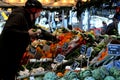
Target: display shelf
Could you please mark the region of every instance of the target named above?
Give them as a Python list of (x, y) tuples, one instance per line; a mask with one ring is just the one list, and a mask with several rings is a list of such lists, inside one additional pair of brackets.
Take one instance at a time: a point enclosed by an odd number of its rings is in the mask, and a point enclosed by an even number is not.
[(40, 73), (35, 73), (31, 75), (29, 74), (30, 75), (26, 75), (18, 76), (17, 79), (22, 79), (27, 78), (31, 76), (39, 76), (46, 75), (44, 74), (48, 72), (49, 71), (45, 71)]

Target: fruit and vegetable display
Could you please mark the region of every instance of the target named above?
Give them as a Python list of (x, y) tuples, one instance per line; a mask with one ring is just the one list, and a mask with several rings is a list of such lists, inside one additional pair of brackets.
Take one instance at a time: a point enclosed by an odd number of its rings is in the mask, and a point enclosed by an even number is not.
[[(118, 70), (118, 69), (114, 67), (110, 68), (109, 69), (103, 66), (99, 67), (95, 69), (89, 69), (78, 71), (80, 72), (71, 71), (63, 72), (65, 73), (59, 72), (57, 73), (53, 71), (49, 71), (41, 75), (38, 75), (34, 76), (34, 80), (119, 80), (120, 78), (120, 70)], [(31, 78), (27, 77), (22, 80), (28, 80)]]
[[(39, 39), (33, 40), (33, 41), (28, 47), (25, 53), (24, 54), (23, 58), (21, 61), (21, 70), (17, 73), (19, 73), (18, 79), (21, 79), (30, 80), (31, 76), (35, 79), (33, 80), (119, 80), (120, 78), (120, 70), (119, 66), (120, 66), (119, 56), (109, 55), (109, 47), (108, 49), (109, 44), (120, 44), (120, 41), (119, 36), (111, 35), (113, 36), (105, 35), (96, 35), (93, 30), (88, 31), (84, 31), (79, 28), (74, 28), (73, 30), (69, 30), (65, 28), (60, 28), (51, 33), (53, 34), (52, 35), (57, 37), (58, 41), (52, 41), (52, 38), (49, 42), (49, 40)], [(65, 67), (69, 66), (69, 69)], [(114, 63), (115, 65), (115, 66), (113, 65)]]

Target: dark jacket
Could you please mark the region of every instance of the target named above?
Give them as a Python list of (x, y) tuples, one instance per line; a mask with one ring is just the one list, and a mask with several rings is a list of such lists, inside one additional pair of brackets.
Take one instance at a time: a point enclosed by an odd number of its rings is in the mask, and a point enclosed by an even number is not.
[[(20, 8), (13, 10), (13, 11), (6, 22), (6, 23), (0, 36), (0, 62), (2, 68), (8, 70), (8, 72), (10, 68), (10, 71), (16, 72), (16, 71), (18, 68), (18, 66), (20, 62), (22, 56), (26, 50), (27, 47), (30, 42), (30, 38), (28, 32), (28, 30), (32, 27), (32, 23), (30, 19), (30, 16), (24, 8)], [(3, 72), (5, 72), (4, 70)]]
[(111, 35), (118, 35), (118, 25), (115, 23), (114, 22), (110, 23), (107, 27), (106, 32), (106, 34)]

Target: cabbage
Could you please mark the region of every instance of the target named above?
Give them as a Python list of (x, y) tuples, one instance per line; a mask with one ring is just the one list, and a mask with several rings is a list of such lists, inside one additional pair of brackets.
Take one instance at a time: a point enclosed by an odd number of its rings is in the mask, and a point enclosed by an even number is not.
[(116, 67), (112, 67), (111, 69), (110, 67), (110, 71), (111, 75), (115, 77), (116, 78), (120, 76), (120, 69), (119, 71)]
[(35, 76), (35, 80), (42, 80), (42, 77), (41, 76), (37, 76), (36, 78)]
[(56, 74), (54, 73), (56, 72), (48, 72), (44, 75), (43, 80), (58, 80), (58, 78)]
[(62, 77), (63, 78), (57, 79), (60, 80), (66, 80), (66, 79)]
[(112, 76), (107, 76), (103, 79), (106, 80), (117, 80)]
[(116, 80), (120, 80), (120, 76), (116, 78)]
[(92, 72), (92, 76), (96, 79), (99, 80), (103, 80), (105, 77), (110, 75), (110, 74), (106, 67), (102, 66), (103, 67), (100, 67), (96, 69), (95, 68)]
[(78, 73), (78, 77), (83, 80), (85, 77), (89, 76), (93, 75), (92, 74), (91, 70), (86, 70), (82, 71)]
[(120, 71), (119, 70), (115, 72), (114, 72), (113, 76), (116, 78), (120, 76)]
[(64, 78), (67, 80), (74, 80), (72, 79), (77, 78), (77, 73), (72, 71), (68, 71), (65, 75)]
[(101, 73), (103, 78), (106, 76), (110, 75), (109, 71), (106, 69), (108, 68), (106, 68), (102, 66), (102, 67), (99, 68), (99, 69)]
[(91, 77), (88, 77), (84, 78), (84, 80), (95, 80), (95, 78)]
[(115, 73), (114, 72), (118, 71), (117, 70), (117, 68), (113, 67), (112, 66), (109, 70), (111, 75)]
[(92, 71), (92, 75), (95, 79), (100, 80), (102, 80), (104, 76), (100, 71), (99, 69), (99, 68)]
[(73, 78), (75, 79), (71, 79), (74, 80), (81, 80), (77, 78)]

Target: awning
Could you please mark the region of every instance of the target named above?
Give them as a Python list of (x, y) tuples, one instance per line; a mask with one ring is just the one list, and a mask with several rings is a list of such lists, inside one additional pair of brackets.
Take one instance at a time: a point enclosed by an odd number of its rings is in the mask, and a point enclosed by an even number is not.
[(75, 3), (72, 3), (68, 1), (66, 2), (60, 1), (59, 1), (49, 4), (44, 5), (47, 7), (70, 7), (74, 6)]
[(13, 7), (15, 6), (8, 3), (1, 1), (0, 2), (0, 7)]

